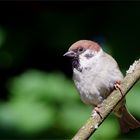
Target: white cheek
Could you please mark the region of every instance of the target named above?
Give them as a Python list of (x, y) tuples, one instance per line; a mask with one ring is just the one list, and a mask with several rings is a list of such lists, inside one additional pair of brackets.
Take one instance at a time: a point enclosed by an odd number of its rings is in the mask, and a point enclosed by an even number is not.
[(80, 66), (82, 67), (86, 67), (89, 63), (89, 62), (85, 56), (81, 55), (80, 57), (79, 55)]
[[(97, 64), (100, 58), (100, 54), (101, 56), (103, 52), (101, 49), (99, 52), (94, 52), (90, 50), (86, 50), (84, 53), (79, 56), (80, 67), (85, 68), (87, 68)], [(90, 58), (87, 58), (85, 55), (87, 54), (91, 54), (94, 55)]]
[[(94, 52), (89, 51), (91, 50), (86, 50), (84, 53), (79, 56), (79, 58), (80, 66), (84, 68), (90, 66), (93, 61), (93, 60), (95, 56)], [(86, 54), (91, 54), (94, 55), (90, 58), (85, 57)]]

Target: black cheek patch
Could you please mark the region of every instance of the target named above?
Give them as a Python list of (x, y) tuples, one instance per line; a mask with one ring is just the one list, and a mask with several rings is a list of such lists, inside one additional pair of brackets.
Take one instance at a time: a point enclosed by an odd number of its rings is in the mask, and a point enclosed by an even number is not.
[(85, 57), (88, 59), (93, 57), (94, 56), (91, 52), (90, 54), (85, 54)]

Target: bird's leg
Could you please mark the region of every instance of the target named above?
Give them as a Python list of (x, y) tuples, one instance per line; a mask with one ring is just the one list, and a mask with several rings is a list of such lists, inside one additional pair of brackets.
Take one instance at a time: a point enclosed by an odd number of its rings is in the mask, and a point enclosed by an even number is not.
[(102, 114), (102, 112), (100, 108), (102, 107), (102, 104), (98, 104), (94, 109), (100, 117), (102, 119), (103, 118), (101, 114)]
[(123, 97), (123, 93), (120, 85), (121, 83), (121, 81), (117, 80), (114, 85), (115, 89), (118, 89), (120, 92)]

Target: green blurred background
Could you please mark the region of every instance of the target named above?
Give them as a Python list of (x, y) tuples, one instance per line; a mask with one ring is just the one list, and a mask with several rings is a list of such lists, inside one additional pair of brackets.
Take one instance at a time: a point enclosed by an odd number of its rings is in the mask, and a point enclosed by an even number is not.
[[(87, 120), (91, 113), (92, 108), (83, 104), (80, 100), (72, 80), (72, 71), (70, 62), (65, 58), (63, 58), (63, 54), (67, 51), (71, 44), (80, 39), (88, 39), (96, 41), (109, 53), (117, 60), (123, 73), (127, 70), (134, 60), (140, 58), (140, 2), (67, 2), (45, 2), (31, 1), (29, 2), (0, 2), (0, 139), (70, 139)], [(121, 140), (140, 139), (140, 129), (134, 130), (127, 134), (121, 134), (117, 120), (113, 115), (110, 115), (96, 132), (90, 139), (99, 140)], [(137, 83), (127, 96), (127, 101), (128, 107), (132, 114), (140, 121), (140, 83)]]

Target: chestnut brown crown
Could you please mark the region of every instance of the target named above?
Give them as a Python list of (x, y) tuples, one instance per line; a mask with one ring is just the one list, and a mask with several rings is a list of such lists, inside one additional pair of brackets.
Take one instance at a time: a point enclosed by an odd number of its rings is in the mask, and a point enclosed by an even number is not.
[(101, 47), (95, 42), (88, 40), (81, 40), (79, 41), (78, 41), (71, 45), (68, 51), (69, 52), (67, 52), (62, 56), (66, 56), (70, 58), (76, 58), (81, 54), (88, 49), (93, 50), (95, 52), (99, 52), (101, 49)]
[(71, 45), (71, 48), (70, 46), (69, 51), (72, 51), (80, 49), (89, 49), (93, 50), (97, 52), (99, 52), (101, 48), (100, 48), (99, 44), (93, 41), (87, 40), (80, 40)]

